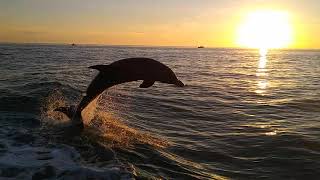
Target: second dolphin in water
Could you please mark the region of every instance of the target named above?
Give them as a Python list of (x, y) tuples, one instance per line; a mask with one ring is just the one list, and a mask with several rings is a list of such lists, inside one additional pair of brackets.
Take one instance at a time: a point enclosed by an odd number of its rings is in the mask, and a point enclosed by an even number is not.
[[(83, 126), (81, 115), (81, 111), (91, 102), (96, 98), (108, 88), (113, 86), (119, 84), (132, 81), (143, 80), (143, 83), (138, 87), (143, 88), (147, 88), (153, 85), (157, 81), (164, 83), (173, 84), (182, 88), (184, 85), (176, 76), (174, 72), (167, 66), (155, 60), (148, 58), (128, 58), (116, 61), (108, 65), (99, 65), (91, 66), (88, 68), (99, 70), (99, 74), (94, 78), (86, 90), (86, 94), (81, 101), (78, 106), (73, 117), (73, 121), (78, 121), (81, 126)], [(58, 108), (57, 111), (61, 111)]]

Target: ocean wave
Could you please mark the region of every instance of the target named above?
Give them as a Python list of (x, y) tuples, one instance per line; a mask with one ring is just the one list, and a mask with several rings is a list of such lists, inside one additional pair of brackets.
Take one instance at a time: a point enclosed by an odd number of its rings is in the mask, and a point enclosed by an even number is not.
[(320, 99), (309, 99), (305, 98), (307, 99), (300, 99), (288, 101), (287, 103), (281, 104), (281, 106), (289, 108), (296, 109), (303, 111), (314, 112), (320, 112)]
[(33, 97), (21, 95), (13, 95), (11, 96), (7, 94), (8, 95), (0, 97), (0, 111), (4, 111), (21, 112), (35, 112), (38, 110), (39, 106), (39, 101)]
[[(134, 177), (133, 172), (128, 171), (125, 166), (111, 165), (101, 168), (87, 166), (82, 164), (80, 160), (80, 154), (72, 147), (65, 145), (51, 145), (51, 147), (35, 146), (25, 145), (19, 146), (5, 145), (1, 144), (0, 165), (1, 171), (0, 178), (29, 179), (88, 179), (86, 178), (95, 179), (104, 179), (109, 180), (117, 178), (118, 179), (131, 179)], [(1, 140), (4, 142), (9, 142)]]
[[(31, 168), (27, 166), (20, 169), (18, 165), (10, 166), (6, 163), (1, 169), (2, 175), (12, 179), (19, 176), (20, 170), (22, 178), (43, 177), (42, 174), (53, 174), (53, 179), (59, 177), (74, 177), (74, 171), (65, 170), (68, 175), (62, 173), (58, 168), (49, 163), (60, 159), (37, 160), (36, 155), (43, 148), (50, 156), (54, 150), (70, 158), (70, 154), (80, 155), (82, 159), (72, 159), (80, 174), (87, 176), (83, 168), (103, 172), (110, 167), (126, 167), (138, 179), (229, 179), (314, 179), (319, 176), (319, 97), (319, 74), (317, 70), (319, 63), (319, 51), (289, 51), (273, 50), (268, 53), (265, 69), (259, 69), (259, 56), (258, 51), (234, 49), (207, 49), (201, 52), (197, 49), (91, 46), (81, 46), (77, 48), (59, 45), (12, 45), (0, 45), (0, 51), (11, 55), (2, 55), (0, 63), (0, 141), (0, 157), (10, 157), (12, 153), (20, 153), (19, 146), (23, 155), (31, 154), (29, 161), (37, 163), (48, 162), (49, 166)], [(110, 88), (84, 118), (88, 119), (84, 133), (78, 136), (66, 136), (67, 127), (70, 123), (69, 119), (61, 113), (53, 111), (54, 107), (74, 105), (78, 104), (86, 87), (96, 72), (90, 71), (85, 67), (96, 64), (107, 64), (118, 59), (138, 56), (153, 57), (163, 62), (173, 69), (186, 85), (182, 90), (159, 83), (147, 89), (138, 89), (140, 82)], [(14, 157), (20, 164), (25, 160)], [(27, 176), (24, 168), (31, 172)]]

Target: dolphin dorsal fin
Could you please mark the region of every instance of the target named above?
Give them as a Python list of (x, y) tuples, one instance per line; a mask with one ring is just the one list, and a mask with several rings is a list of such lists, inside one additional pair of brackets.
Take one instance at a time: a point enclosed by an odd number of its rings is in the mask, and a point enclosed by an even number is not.
[(87, 68), (94, 69), (95, 69), (101, 72), (102, 71), (106, 71), (110, 69), (110, 66), (108, 65), (93, 65), (95, 66), (91, 66)]
[(154, 80), (144, 80), (143, 83), (138, 87), (143, 88), (147, 88), (152, 86), (155, 82)]

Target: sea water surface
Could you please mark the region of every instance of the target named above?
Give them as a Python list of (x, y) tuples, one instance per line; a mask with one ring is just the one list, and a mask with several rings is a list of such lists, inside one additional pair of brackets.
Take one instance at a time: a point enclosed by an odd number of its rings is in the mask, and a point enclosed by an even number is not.
[[(75, 178), (118, 179), (244, 179), (318, 179), (320, 175), (320, 50), (271, 50), (265, 55), (256, 50), (240, 49), (231, 49), (151, 47), (44, 45), (30, 44), (0, 44), (0, 177), (18, 179), (69, 179)], [(114, 61), (130, 57), (144, 57), (153, 58), (169, 66), (186, 85), (182, 88), (156, 82), (154, 86), (147, 89), (137, 88), (141, 82), (132, 82), (114, 87), (104, 93), (91, 113), (98, 114), (93, 122), (86, 122), (90, 130), (76, 137), (68, 137), (62, 132), (56, 132), (62, 122), (68, 122), (67, 118), (53, 109), (62, 105), (76, 105), (84, 94), (87, 86), (97, 73), (86, 67), (98, 64), (108, 64)]]

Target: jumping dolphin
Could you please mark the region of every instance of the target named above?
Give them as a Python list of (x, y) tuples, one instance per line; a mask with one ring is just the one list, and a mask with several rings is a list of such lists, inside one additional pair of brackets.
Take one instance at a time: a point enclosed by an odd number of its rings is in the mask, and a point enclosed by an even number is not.
[(86, 90), (86, 94), (81, 101), (77, 107), (76, 111), (72, 110), (72, 108), (57, 108), (56, 111), (64, 112), (67, 116), (73, 113), (73, 118), (70, 118), (74, 121), (78, 121), (81, 126), (84, 126), (81, 117), (81, 111), (91, 102), (107, 89), (115, 85), (132, 81), (143, 80), (142, 84), (140, 84), (139, 88), (147, 88), (153, 85), (156, 80), (163, 83), (173, 84), (182, 88), (185, 85), (179, 80), (178, 80), (174, 72), (167, 66), (155, 60), (148, 58), (128, 58), (116, 61), (108, 65), (98, 65), (90, 66), (89, 68), (98, 70), (99, 71), (98, 75), (94, 78)]

